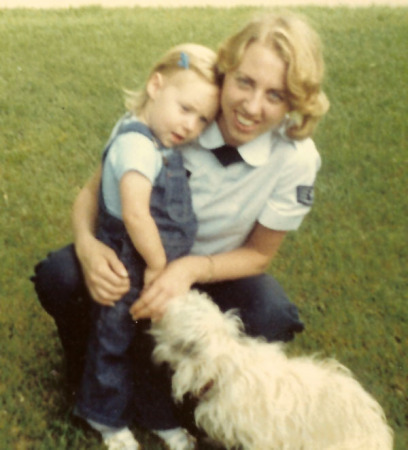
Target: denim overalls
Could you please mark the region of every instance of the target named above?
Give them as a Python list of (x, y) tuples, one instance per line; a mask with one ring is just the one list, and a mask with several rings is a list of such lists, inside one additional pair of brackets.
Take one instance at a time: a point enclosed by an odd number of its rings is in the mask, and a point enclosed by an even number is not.
[[(92, 321), (85, 367), (75, 413), (81, 416), (109, 426), (120, 427), (128, 425), (134, 415), (135, 402), (148, 401), (148, 394), (143, 386), (143, 382), (138, 383), (138, 374), (143, 374), (144, 367), (137, 367), (137, 357), (134, 353), (133, 341), (139, 341), (136, 346), (141, 353), (147, 353), (140, 360), (150, 365), (151, 339), (146, 334), (150, 321), (133, 322), (128, 309), (138, 297), (143, 285), (145, 263), (134, 247), (122, 221), (113, 216), (107, 211), (100, 188), (97, 237), (115, 250), (127, 269), (130, 277), (131, 287), (130, 291), (116, 303), (114, 307), (101, 306), (95, 302), (92, 307)], [(196, 235), (197, 223), (193, 210), (186, 172), (183, 166), (181, 152), (176, 151), (163, 158), (163, 166), (152, 188), (150, 207), (151, 214), (157, 225), (166, 254), (168, 262), (189, 253)], [(120, 127), (116, 136), (129, 132), (138, 132), (153, 140), (150, 130), (144, 125), (138, 122), (132, 122)], [(103, 155), (103, 163), (111, 145), (107, 145)], [(143, 412), (143, 405), (138, 409)]]

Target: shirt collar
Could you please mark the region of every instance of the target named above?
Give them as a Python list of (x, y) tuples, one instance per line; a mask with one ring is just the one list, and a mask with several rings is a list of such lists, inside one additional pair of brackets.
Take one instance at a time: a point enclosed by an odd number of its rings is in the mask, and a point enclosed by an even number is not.
[[(273, 133), (269, 131), (252, 140), (238, 147), (238, 151), (246, 163), (255, 167), (263, 165), (268, 161), (272, 146)], [(225, 144), (225, 143), (220, 130), (216, 122), (214, 122), (198, 137), (199, 144), (204, 148), (209, 150), (217, 148)]]

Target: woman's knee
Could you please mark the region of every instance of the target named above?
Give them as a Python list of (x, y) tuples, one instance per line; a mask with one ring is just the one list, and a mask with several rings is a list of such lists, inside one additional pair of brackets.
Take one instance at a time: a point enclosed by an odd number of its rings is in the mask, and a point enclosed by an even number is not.
[(234, 308), (238, 309), (245, 326), (246, 331), (250, 336), (263, 337), (270, 341), (289, 341), (293, 339), (296, 333), (300, 332), (304, 329), (304, 325), (301, 321), (296, 306), (291, 303), (283, 289), (277, 281), (272, 277), (266, 274), (232, 281), (219, 283), (205, 290), (211, 295), (223, 311)]
[(300, 319), (297, 307), (292, 303), (288, 301), (278, 303), (270, 302), (266, 302), (260, 307), (249, 310), (246, 319), (248, 323), (248, 333), (255, 336), (261, 336), (265, 338), (269, 341), (280, 341), (287, 342), (293, 340), (296, 333), (302, 332), (304, 328), (304, 324)]
[(57, 301), (60, 309), (62, 303), (80, 295), (79, 293), (83, 290), (83, 281), (82, 274), (79, 263), (77, 259), (73, 245), (70, 245), (51, 253), (43, 260), (38, 263), (34, 269), (34, 274), (31, 278), (38, 297), (45, 310), (52, 315), (54, 315), (54, 307)]

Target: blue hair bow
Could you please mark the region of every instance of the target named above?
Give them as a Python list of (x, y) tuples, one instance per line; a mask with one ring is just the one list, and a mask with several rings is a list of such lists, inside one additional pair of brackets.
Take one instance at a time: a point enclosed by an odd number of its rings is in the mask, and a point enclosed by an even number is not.
[(180, 55), (180, 60), (178, 61), (178, 65), (183, 68), (185, 69), (189, 69), (189, 57), (185, 52), (181, 52)]

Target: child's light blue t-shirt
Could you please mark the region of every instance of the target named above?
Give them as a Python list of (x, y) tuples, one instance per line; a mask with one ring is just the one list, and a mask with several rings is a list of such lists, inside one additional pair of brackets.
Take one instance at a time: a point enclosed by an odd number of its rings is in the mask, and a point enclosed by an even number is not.
[[(110, 214), (122, 220), (122, 212), (120, 192), (120, 181), (124, 174), (130, 171), (136, 171), (142, 174), (153, 184), (162, 167), (162, 158), (163, 152), (166, 154), (173, 151), (171, 149), (159, 150), (154, 143), (148, 137), (136, 132), (129, 132), (121, 135), (115, 138), (118, 126), (115, 126), (111, 139), (114, 139), (106, 157), (103, 169), (102, 178), (102, 192), (106, 207)], [(137, 121), (134, 117), (130, 118), (126, 117), (120, 121), (121, 125), (125, 120), (127, 124), (130, 120)]]

